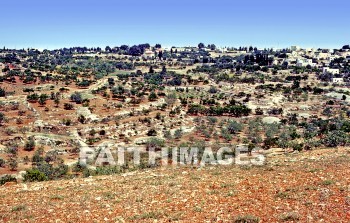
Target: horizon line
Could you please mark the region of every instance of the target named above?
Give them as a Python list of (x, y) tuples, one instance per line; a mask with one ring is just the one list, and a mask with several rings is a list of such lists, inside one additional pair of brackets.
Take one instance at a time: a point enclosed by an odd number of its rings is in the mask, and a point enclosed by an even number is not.
[[(35, 46), (30, 46), (20, 47), (16, 46), (8, 47), (5, 45), (0, 49), (4, 48), (8, 50), (16, 50), (31, 49), (35, 49), (40, 51), (47, 50), (59, 50), (65, 48), (85, 47), (88, 48), (99, 48), (103, 49), (108, 46), (112, 48), (117, 47), (123, 45), (132, 46), (142, 44), (146, 44), (147, 42), (145, 43), (122, 44), (117, 44), (93, 45), (95, 44), (87, 45), (76, 45), (58, 46), (60, 45), (52, 46), (48, 46), (44, 47), (40, 46), (39, 47)], [(209, 43), (216, 45), (217, 48), (222, 49), (228, 48), (251, 47), (256, 47), (259, 49), (288, 49), (292, 47), (293, 46), (300, 47), (300, 49), (340, 49), (344, 46), (349, 45), (347, 44), (341, 44), (337, 47), (331, 46), (324, 47), (326, 46), (321, 46), (317, 47), (313, 46), (308, 46), (297, 44), (291, 44), (288, 46), (284, 45), (280, 47), (278, 43), (277, 46), (264, 46), (259, 44), (257, 45), (251, 44), (247, 44), (235, 45), (235, 46), (227, 44), (218, 45), (214, 43)], [(174, 47), (178, 48), (185, 47), (197, 47), (197, 46), (200, 42), (197, 44), (185, 44), (181, 45), (177, 44), (172, 45), (159, 43), (154, 43), (150, 44), (150, 46), (154, 46), (157, 44), (161, 44), (162, 48), (165, 49), (169, 49)], [(205, 44), (206, 46), (209, 44)]]

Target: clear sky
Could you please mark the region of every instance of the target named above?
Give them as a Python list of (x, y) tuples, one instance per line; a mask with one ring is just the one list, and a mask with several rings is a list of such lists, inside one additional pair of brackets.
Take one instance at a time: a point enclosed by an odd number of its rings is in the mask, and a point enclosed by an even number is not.
[(125, 44), (129, 45), (143, 43), (160, 43), (164, 46), (173, 46), (196, 45), (200, 42), (207, 44), (213, 43), (219, 46), (247, 46), (252, 45), (260, 47), (286, 47), (292, 45), (299, 45), (305, 47), (339, 48), (346, 44), (350, 44), (350, 0), (344, 0), (191, 0), (58, 0), (18, 0), (14, 1), (1, 1), (1, 7), (0, 20), (2, 24), (0, 35), (0, 45), (12, 48), (34, 47), (39, 48), (57, 48), (74, 46), (101, 47)]

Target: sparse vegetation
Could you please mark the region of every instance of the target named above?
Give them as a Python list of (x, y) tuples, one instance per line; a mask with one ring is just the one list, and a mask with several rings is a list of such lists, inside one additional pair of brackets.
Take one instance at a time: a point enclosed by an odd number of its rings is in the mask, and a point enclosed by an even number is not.
[(236, 223), (259, 223), (259, 218), (251, 215), (246, 215), (244, 216), (239, 216), (233, 221)]
[(45, 174), (41, 172), (37, 169), (33, 169), (31, 170), (26, 170), (26, 173), (23, 175), (24, 181), (32, 182), (39, 181), (44, 181), (48, 179), (48, 178)]
[[(198, 220), (197, 216), (206, 216), (199, 220), (244, 222), (291, 221), (306, 221), (304, 211), (324, 200), (338, 193), (334, 188), (347, 188), (337, 171), (346, 172), (342, 167), (349, 160), (347, 154), (332, 160), (330, 164), (323, 160), (322, 151), (331, 151), (336, 155), (350, 144), (349, 77), (349, 60), (339, 55), (348, 54), (348, 47), (336, 50), (317, 49), (312, 52), (305, 49), (259, 49), (253, 46), (220, 48), (213, 44), (200, 43), (195, 47), (180, 47), (164, 48), (159, 44), (152, 46), (146, 43), (137, 45), (107, 46), (103, 48), (73, 47), (54, 50), (38, 50), (32, 49), (14, 50), (5, 48), (0, 50), (1, 73), (0, 78), (0, 174), (15, 174), (24, 171), (24, 185), (16, 185), (14, 190), (6, 190), (9, 194), (18, 193), (31, 200), (26, 193), (32, 194), (37, 188), (26, 182), (40, 182), (32, 185), (45, 185), (45, 193), (50, 190), (46, 181), (60, 179), (77, 178), (63, 186), (57, 182), (63, 194), (50, 194), (42, 201), (46, 208), (58, 202), (74, 203), (77, 208), (84, 208), (84, 213), (74, 220), (85, 221), (84, 216), (95, 215), (86, 204), (99, 208), (97, 204), (109, 210), (119, 210), (117, 205), (125, 200), (134, 201), (145, 207), (164, 206), (164, 211), (136, 208), (132, 215), (127, 208), (122, 209), (129, 214), (118, 213), (118, 219), (107, 216), (108, 220), (90, 217), (98, 221), (165, 221)], [(272, 160), (261, 167), (248, 166), (224, 168), (216, 164), (208, 168), (195, 166), (181, 171), (157, 168), (160, 164), (158, 157), (155, 164), (148, 162), (150, 151), (159, 156), (163, 147), (172, 148), (189, 147), (198, 148), (200, 157), (209, 146), (216, 152), (221, 148), (249, 148), (242, 153), (242, 160), (251, 160), (262, 154)], [(83, 149), (92, 148), (101, 151), (101, 145), (111, 148), (122, 146), (143, 150), (139, 164), (132, 163), (132, 151), (126, 154), (126, 165), (113, 166), (106, 162), (97, 167), (90, 160), (87, 165), (67, 165), (77, 161)], [(295, 202), (300, 208), (297, 212), (262, 213), (254, 207), (244, 207), (241, 197), (268, 212), (271, 199), (280, 207), (285, 203)], [(6, 212), (15, 212), (22, 216), (27, 207), (13, 203), (0, 218), (7, 220)], [(0, 180), (0, 184), (10, 187), (17, 180), (9, 175), (4, 175)], [(299, 183), (297, 188), (284, 188), (291, 180)], [(94, 198), (78, 189), (96, 191)], [(192, 199), (174, 196), (179, 190)], [(305, 182), (315, 182), (315, 175), (324, 177), (317, 179), (316, 184), (304, 186)], [(169, 166), (175, 163), (171, 154), (167, 154)], [(119, 188), (126, 189), (132, 196), (125, 197)], [(150, 201), (146, 195), (153, 195), (157, 192), (159, 196)], [(65, 193), (66, 188), (76, 195), (76, 199)], [(265, 199), (255, 194), (256, 190), (264, 192)], [(321, 194), (318, 199), (310, 195), (310, 191)], [(105, 199), (109, 200), (109, 208), (100, 203)], [(146, 167), (152, 176), (144, 177)], [(335, 205), (345, 206), (342, 198)], [(105, 178), (111, 180), (112, 184), (104, 183)], [(112, 157), (117, 158), (118, 154), (113, 150)], [(190, 206), (183, 211), (177, 207)], [(234, 151), (222, 155), (236, 155)], [(31, 218), (26, 216), (12, 221)], [(110, 188), (114, 188), (117, 192), (110, 193)], [(128, 177), (136, 181), (131, 184)], [(334, 174), (324, 176), (324, 172)]]
[(5, 175), (1, 177), (0, 180), (0, 185), (3, 185), (8, 182), (13, 182), (17, 183), (17, 179), (14, 177), (10, 175)]

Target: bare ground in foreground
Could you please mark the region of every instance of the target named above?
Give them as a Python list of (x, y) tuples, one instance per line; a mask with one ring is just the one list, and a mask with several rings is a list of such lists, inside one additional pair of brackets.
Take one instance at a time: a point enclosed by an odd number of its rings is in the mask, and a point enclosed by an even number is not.
[[(273, 158), (269, 158), (267, 165), (262, 167), (208, 166), (204, 168), (172, 167), (139, 171), (120, 175), (94, 177), (79, 179), (20, 184), (0, 187), (0, 218), (2, 222), (288, 222), (350, 222), (350, 150), (346, 148), (339, 149), (324, 149), (294, 154), (283, 155)], [(248, 221), (237, 221), (244, 218)]]

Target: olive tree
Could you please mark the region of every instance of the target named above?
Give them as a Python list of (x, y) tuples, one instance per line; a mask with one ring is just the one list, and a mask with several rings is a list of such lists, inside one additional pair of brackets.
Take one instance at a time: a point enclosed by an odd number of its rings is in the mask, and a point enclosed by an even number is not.
[(348, 142), (349, 144), (350, 139), (348, 134), (342, 131), (338, 130), (333, 130), (335, 131), (330, 131), (323, 140), (323, 144), (329, 147), (345, 146)]

